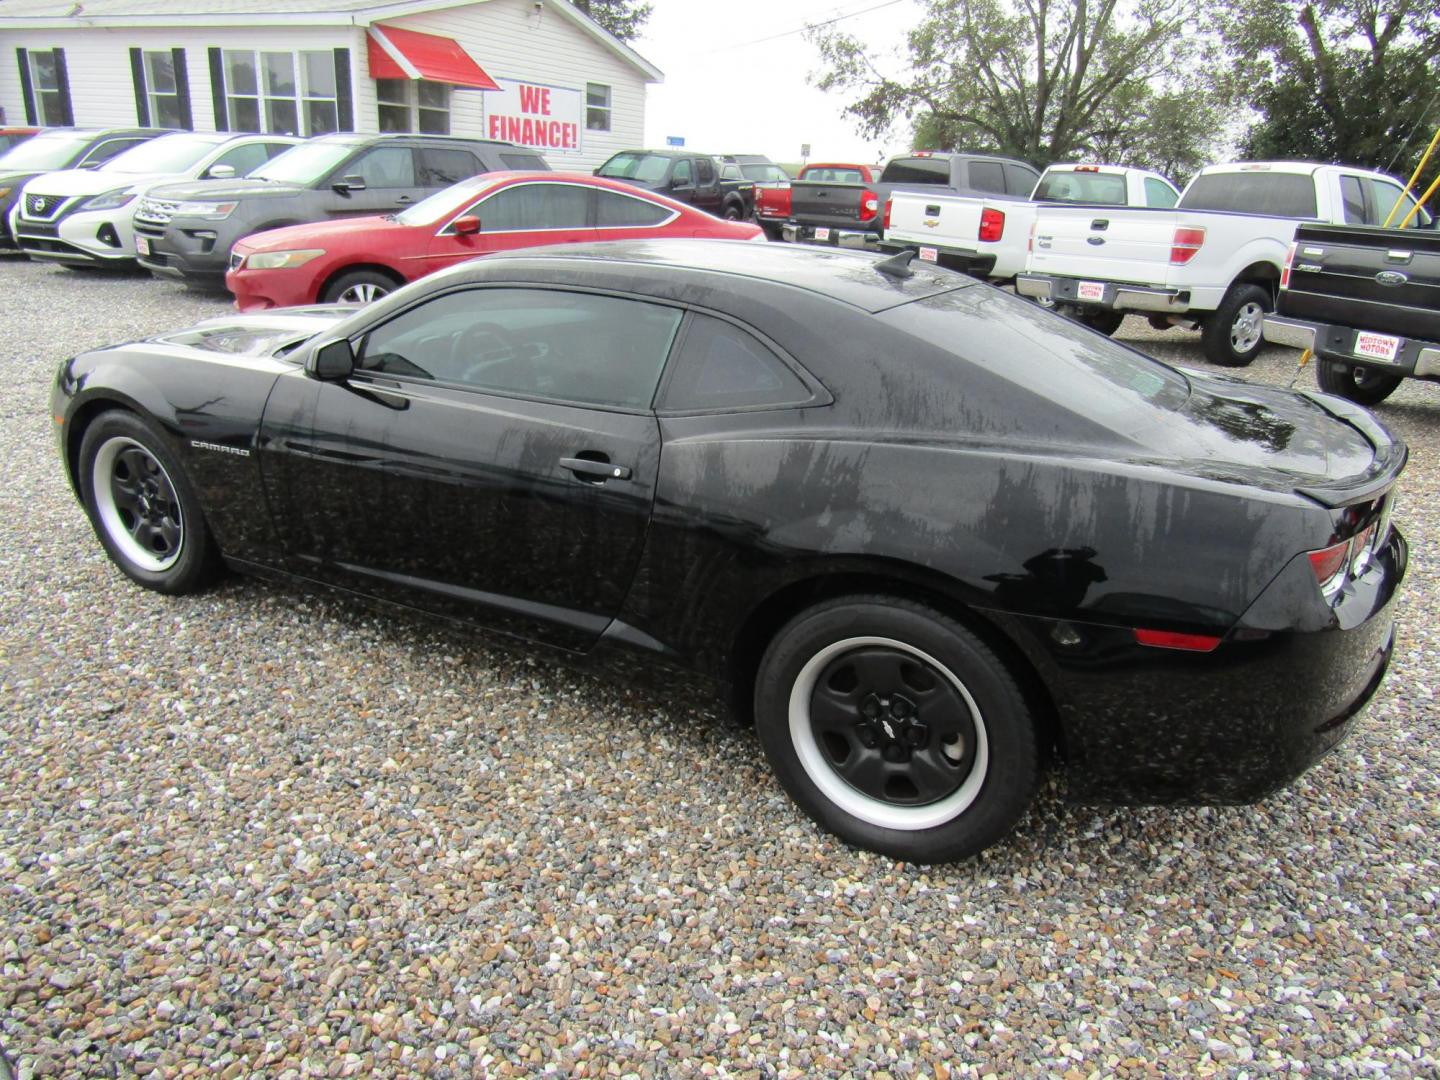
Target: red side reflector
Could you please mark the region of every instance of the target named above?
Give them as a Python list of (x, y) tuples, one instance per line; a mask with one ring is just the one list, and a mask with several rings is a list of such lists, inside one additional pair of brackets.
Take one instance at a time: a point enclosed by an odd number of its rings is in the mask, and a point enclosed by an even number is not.
[(1279, 288), (1288, 290), (1292, 267), (1297, 249), (1297, 244), (1291, 243), (1282, 269)]
[(1136, 628), (1133, 633), (1138, 644), (1155, 647), (1200, 652), (1209, 652), (1217, 648), (1222, 638), (1216, 636), (1181, 633), (1158, 630)]
[(1177, 227), (1174, 232), (1169, 262), (1174, 265), (1183, 265), (1188, 263), (1198, 252), (1203, 244), (1207, 230), (1203, 228)]
[(1003, 212), (992, 208), (984, 208), (982, 212), (979, 226), (978, 239), (983, 242), (992, 242), (999, 241), (1003, 235), (1005, 216)]

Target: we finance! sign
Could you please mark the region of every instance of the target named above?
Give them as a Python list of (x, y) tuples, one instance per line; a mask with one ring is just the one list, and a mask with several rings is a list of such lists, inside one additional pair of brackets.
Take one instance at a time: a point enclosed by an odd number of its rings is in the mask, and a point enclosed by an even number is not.
[(553, 153), (581, 154), (585, 104), (583, 91), (499, 78), (500, 92), (490, 91), (485, 94), (487, 137)]

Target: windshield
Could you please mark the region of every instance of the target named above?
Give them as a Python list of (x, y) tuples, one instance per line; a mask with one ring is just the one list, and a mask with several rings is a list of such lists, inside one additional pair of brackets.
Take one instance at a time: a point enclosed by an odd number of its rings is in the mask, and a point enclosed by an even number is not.
[(626, 180), (635, 180), (645, 183), (654, 183), (664, 180), (671, 158), (661, 155), (637, 153), (622, 153), (614, 156), (598, 170), (597, 175), (604, 177)]
[(308, 184), (318, 181), (354, 151), (355, 146), (347, 143), (304, 143), (296, 146), (278, 155), (267, 163), (249, 174), (249, 178), (291, 183)]
[(92, 137), (69, 134), (49, 134), (41, 133), (19, 144), (0, 156), (0, 171), (52, 171), (68, 167), (92, 142)]
[(772, 163), (760, 163), (756, 164), (742, 164), (740, 168), (745, 178), (752, 181), (768, 182), (773, 181), (786, 181), (790, 179), (789, 175), (780, 167)]
[(493, 178), (481, 176), (467, 179), (435, 193), (396, 215), (396, 220), (405, 225), (413, 226), (431, 224), (444, 219), (474, 198), (494, 183)]
[(1068, 170), (1053, 170), (1046, 173), (1032, 197), (1036, 202), (1060, 202), (1124, 206), (1127, 202), (1125, 177), (1121, 174)]
[(213, 151), (224, 139), (186, 134), (159, 137), (126, 150), (101, 166), (101, 171), (109, 173), (180, 173), (188, 170)]

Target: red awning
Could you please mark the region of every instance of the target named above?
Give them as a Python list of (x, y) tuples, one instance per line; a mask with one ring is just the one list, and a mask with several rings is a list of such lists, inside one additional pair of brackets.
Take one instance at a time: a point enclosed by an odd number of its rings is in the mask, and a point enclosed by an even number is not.
[(501, 88), (476, 63), (454, 39), (376, 24), (368, 28), (368, 53), (370, 77), (378, 79), (423, 79), (482, 90), (497, 90)]

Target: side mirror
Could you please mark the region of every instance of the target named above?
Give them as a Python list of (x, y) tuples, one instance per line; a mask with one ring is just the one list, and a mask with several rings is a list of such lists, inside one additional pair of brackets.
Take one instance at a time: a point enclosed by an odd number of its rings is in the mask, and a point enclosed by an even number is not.
[(315, 377), (323, 381), (341, 381), (353, 375), (355, 364), (354, 352), (348, 339), (341, 339), (321, 345), (312, 356), (311, 370)]
[(456, 235), (470, 235), (477, 234), (481, 229), (481, 219), (477, 216), (468, 214), (457, 217), (452, 224)]
[(233, 178), (236, 174), (234, 166), (226, 164), (217, 164), (210, 167), (206, 174), (207, 178), (220, 179), (226, 179)]
[(339, 182), (332, 185), (336, 192), (343, 195), (366, 190), (367, 185), (363, 177), (359, 175), (349, 175), (342, 178)]

